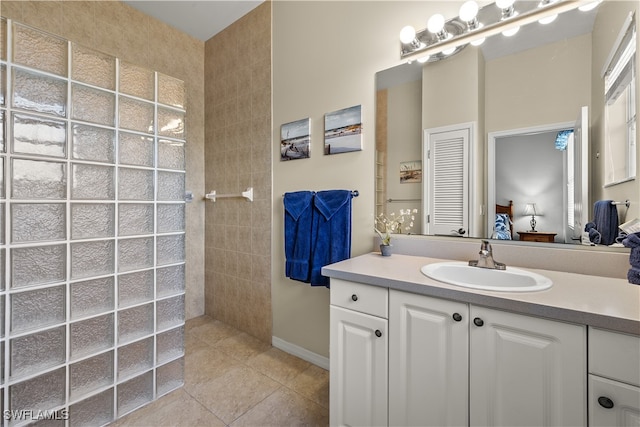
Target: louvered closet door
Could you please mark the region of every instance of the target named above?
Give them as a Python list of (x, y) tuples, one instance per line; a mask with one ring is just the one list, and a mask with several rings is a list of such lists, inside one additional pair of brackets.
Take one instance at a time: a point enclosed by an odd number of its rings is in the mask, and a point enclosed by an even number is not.
[(429, 200), (428, 213), (428, 234), (442, 234), (449, 235), (460, 229), (464, 229), (468, 236), (469, 224), (469, 192), (468, 169), (470, 129), (462, 129), (429, 134), (428, 147), (428, 185), (424, 187), (428, 192), (425, 196), (425, 200)]

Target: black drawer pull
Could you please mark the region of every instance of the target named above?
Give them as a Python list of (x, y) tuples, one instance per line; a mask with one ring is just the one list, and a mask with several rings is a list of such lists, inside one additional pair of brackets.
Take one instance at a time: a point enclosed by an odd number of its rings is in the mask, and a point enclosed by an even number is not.
[(376, 330), (375, 333), (375, 334), (377, 337), (381, 337), (382, 336), (382, 332), (380, 330)]
[(598, 398), (598, 402), (603, 408), (610, 409), (614, 407), (614, 403), (610, 398), (603, 396), (602, 396)]
[(476, 326), (481, 327), (484, 325), (484, 321), (480, 318), (476, 317), (477, 318), (474, 318), (473, 322)]
[(462, 316), (458, 313), (454, 313), (452, 316), (453, 320), (457, 322), (460, 322), (462, 320)]
[(351, 298), (354, 302), (358, 300), (358, 296), (355, 294), (354, 293), (351, 297)]

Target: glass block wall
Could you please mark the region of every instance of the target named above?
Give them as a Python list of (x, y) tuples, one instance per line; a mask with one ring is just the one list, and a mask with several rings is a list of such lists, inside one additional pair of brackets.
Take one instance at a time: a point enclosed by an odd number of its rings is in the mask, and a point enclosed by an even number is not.
[(25, 424), (39, 418), (54, 418), (61, 426), (103, 425), (182, 385), (184, 364), (185, 232), (185, 95), (183, 82), (6, 19), (0, 19), (0, 311), (0, 402), (4, 426)]

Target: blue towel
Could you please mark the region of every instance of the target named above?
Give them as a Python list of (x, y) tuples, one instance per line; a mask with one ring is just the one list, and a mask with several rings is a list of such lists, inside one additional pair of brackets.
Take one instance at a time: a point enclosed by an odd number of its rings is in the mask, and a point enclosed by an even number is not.
[(329, 287), (329, 278), (321, 275), (321, 270), (323, 266), (350, 258), (351, 245), (351, 205), (352, 195), (350, 190), (331, 190), (317, 192), (314, 201), (313, 230), (312, 235), (311, 282), (311, 286), (324, 286)]
[(612, 202), (612, 200), (599, 200), (594, 205), (594, 217), (593, 222), (595, 223), (597, 231), (601, 234), (601, 244), (606, 245), (610, 245), (614, 243), (618, 233), (618, 225), (619, 227), (617, 208)]
[(299, 191), (297, 192), (285, 193), (284, 197), (285, 219), (285, 238), (286, 276), (292, 279), (309, 283), (311, 268), (312, 229), (313, 201), (314, 193), (310, 191)]
[(629, 283), (640, 285), (640, 268), (633, 268), (632, 266), (632, 268), (628, 270), (627, 278), (628, 278)]
[(596, 226), (593, 222), (590, 222), (585, 225), (585, 229), (588, 233), (590, 242), (596, 244), (600, 244), (602, 239), (601, 233), (597, 231)]
[(637, 248), (640, 247), (640, 232), (636, 233), (632, 233), (628, 235), (627, 236), (622, 242), (625, 247), (633, 248)]
[(623, 246), (631, 248), (630, 253), (629, 262), (631, 266), (635, 268), (640, 269), (640, 233), (632, 233), (627, 236), (622, 242)]

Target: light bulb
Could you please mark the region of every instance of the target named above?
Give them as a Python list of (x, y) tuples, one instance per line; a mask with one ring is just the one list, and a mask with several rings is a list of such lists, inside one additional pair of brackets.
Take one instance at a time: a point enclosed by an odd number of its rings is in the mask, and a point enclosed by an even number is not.
[(507, 37), (510, 37), (514, 35), (519, 31), (520, 27), (518, 26), (504, 31), (503, 30), (502, 34)]
[(459, 12), (459, 16), (462, 21), (467, 22), (473, 21), (476, 17), (479, 9), (477, 2), (473, 0), (469, 0), (463, 4), (460, 8)]
[(541, 24), (546, 25), (553, 22), (558, 16), (557, 14), (553, 14), (555, 15), (548, 16), (539, 20), (538, 22)]
[(420, 63), (425, 63), (429, 60), (430, 56), (431, 55), (427, 55), (422, 57), (421, 57), (416, 60)]
[(486, 39), (487, 38), (483, 38), (474, 40), (473, 41), (469, 43), (474, 46), (480, 46)]
[(431, 16), (428, 21), (427, 26), (428, 31), (434, 34), (436, 34), (440, 32), (444, 29), (445, 19), (443, 15), (439, 14), (434, 14), (436, 15)]
[(578, 9), (581, 11), (586, 12), (592, 10), (600, 4), (602, 0), (597, 0), (579, 7)]
[(447, 56), (453, 54), (455, 52), (456, 48), (457, 47), (453, 47), (442, 51), (442, 54), (447, 55)]
[(515, 0), (496, 0), (496, 6), (500, 8), (501, 9), (507, 9), (512, 6)]
[(412, 43), (415, 39), (416, 35), (416, 30), (411, 26), (406, 26), (404, 27), (403, 27), (400, 33), (400, 39), (403, 44), (408, 44)]

